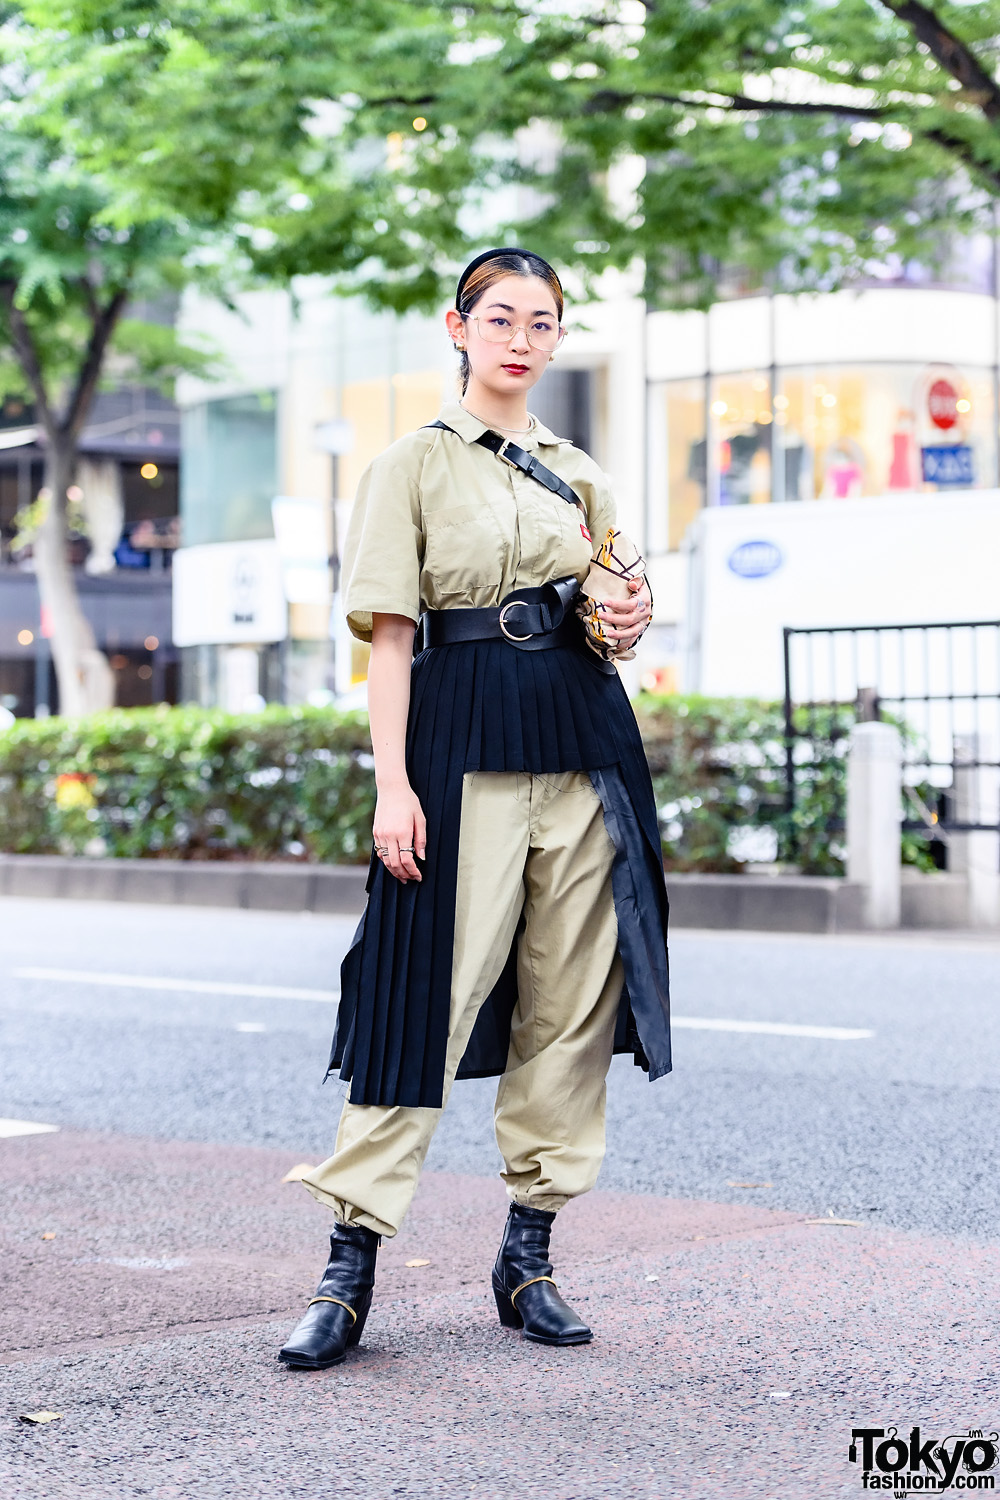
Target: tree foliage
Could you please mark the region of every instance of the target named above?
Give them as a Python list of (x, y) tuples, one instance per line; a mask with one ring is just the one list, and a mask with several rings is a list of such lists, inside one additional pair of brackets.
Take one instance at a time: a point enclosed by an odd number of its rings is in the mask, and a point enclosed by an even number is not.
[(194, 282), (230, 299), (248, 271), (233, 243), (241, 196), (251, 182), (273, 185), (286, 171), (299, 116), (307, 113), (295, 74), (260, 52), (261, 19), (245, 4), (208, 6), (223, 44), (231, 32), (249, 57), (253, 41), (256, 78), (232, 65), (221, 44), (210, 53), (181, 26), (174, 32), (159, 6), (37, 4), (0, 8), (0, 391), (27, 395), (44, 434), (46, 461), (44, 517), (33, 543), (42, 606), (51, 620), (53, 653), (64, 712), (76, 714), (110, 703), (113, 680), (79, 604), (66, 552), (67, 490), (72, 487), (77, 443), (101, 381), (131, 379), (167, 386), (181, 371), (207, 373), (213, 352), (194, 339), (181, 340), (168, 322), (143, 312)]
[(149, 0), (0, 0), (0, 388), (30, 395), (47, 436), (54, 502), (36, 553), (40, 583), (55, 622), (54, 651), (65, 698), (89, 670), (73, 640), (95, 655), (64, 561), (65, 504), (77, 438), (105, 373), (167, 382), (181, 370), (206, 370), (211, 352), (140, 316), (140, 304), (196, 283), (228, 300), (253, 281), (294, 285), (295, 277), (319, 273), (398, 311), (439, 301), (468, 250), (499, 239), (525, 242), (578, 273), (577, 290), (587, 290), (607, 268), (640, 269), (651, 304), (705, 306), (736, 267), (744, 284), (820, 290), (915, 259), (932, 268), (947, 252), (949, 234), (992, 226), (1000, 179), (1000, 88), (995, 80), (1000, 1), (896, 0), (363, 0), (179, 0), (168, 8)]
[[(107, 287), (156, 264), (161, 285), (197, 276), (229, 291), (243, 274), (288, 280), (308, 273), (337, 274), (385, 306), (426, 305), (437, 299), (469, 247), (498, 236), (526, 240), (588, 276), (641, 261), (653, 301), (703, 304), (714, 296), (723, 266), (794, 289), (831, 287), (890, 259), (935, 262), (952, 231), (992, 224), (992, 201), (1000, 189), (1000, 91), (995, 80), (1000, 0), (973, 5), (895, 0), (468, 0), (432, 5), (419, 0), (281, 0), (262, 9), (252, 0), (208, 0), (165, 7), (145, 0), (39, 0), (8, 9), (3, 44), (7, 78), (4, 118), (33, 135), (34, 169), (58, 174), (41, 187), (37, 213), (48, 227), (23, 243), (19, 298), (66, 296), (68, 233), (89, 264), (96, 249)], [(77, 192), (67, 230), (59, 230), (60, 171), (71, 175)]]
[(832, 287), (894, 257), (935, 263), (952, 232), (992, 224), (992, 202), (1000, 189), (1000, 91), (995, 80), (1000, 5), (878, 0), (476, 0), (428, 6), (419, 0), (367, 0), (364, 6), (289, 0), (261, 12), (240, 0), (163, 8), (136, 0), (134, 4), (30, 5), (24, 13), (58, 31), (62, 79), (46, 106), (62, 113), (69, 98), (87, 99), (77, 143), (98, 170), (114, 172), (146, 212), (179, 205), (208, 221), (224, 202), (242, 205), (228, 245), (269, 278), (312, 272), (345, 274), (377, 301), (402, 308), (433, 301), (470, 245), (501, 236), (525, 240), (592, 277), (608, 266), (644, 265), (647, 295), (660, 302), (705, 304), (716, 293), (720, 268), (735, 266), (793, 289)]
[(48, 135), (20, 93), (31, 89), (33, 75), (27, 74), (16, 91), (8, 84), (0, 111), (0, 391), (27, 394), (47, 432), (78, 434), (108, 356), (114, 357), (117, 378), (161, 378), (181, 370), (203, 370), (210, 359), (208, 350), (181, 343), (168, 325), (135, 316), (123, 321), (125, 308), (178, 292), (187, 278), (185, 260), (192, 250), (191, 228), (175, 214), (124, 223), (113, 188), (68, 153), (63, 142)]

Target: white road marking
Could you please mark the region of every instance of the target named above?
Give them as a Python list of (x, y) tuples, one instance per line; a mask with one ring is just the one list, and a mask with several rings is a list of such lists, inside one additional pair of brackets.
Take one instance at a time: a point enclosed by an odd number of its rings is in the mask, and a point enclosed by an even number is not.
[(83, 983), (103, 986), (274, 999), (281, 999), (328, 1003), (336, 1003), (339, 999), (339, 991), (263, 985), (205, 980), (29, 967), (23, 967), (12, 970), (14, 978), (64, 983)]
[(98, 1262), (128, 1269), (145, 1270), (172, 1270), (189, 1265), (190, 1261), (186, 1258), (113, 1257), (111, 1258), (96, 1258)]
[(672, 1015), (670, 1024), (678, 1029), (687, 1029), (783, 1036), (788, 1036), (845, 1041), (872, 1038), (876, 1033), (868, 1029), (710, 1018)]
[[(263, 985), (221, 981), (29, 967), (21, 967), (12, 971), (15, 978), (63, 983), (83, 983), (103, 986), (274, 999), (283, 999), (336, 1004), (340, 997), (339, 991)], [(686, 1029), (801, 1037), (844, 1041), (871, 1038), (876, 1034), (868, 1029), (673, 1015), (672, 1024), (678, 1029)]]
[(4, 1138), (56, 1132), (60, 1129), (56, 1125), (6, 1118), (0, 1118), (0, 1138)]

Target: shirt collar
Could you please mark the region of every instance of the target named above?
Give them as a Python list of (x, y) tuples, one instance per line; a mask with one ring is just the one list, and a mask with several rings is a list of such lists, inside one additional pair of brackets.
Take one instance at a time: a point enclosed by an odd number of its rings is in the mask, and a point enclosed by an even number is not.
[[(465, 409), (456, 398), (444, 403), (439, 414), (439, 419), (470, 444), (476, 441), (483, 433), (492, 429)], [(558, 446), (562, 440), (536, 418), (533, 418), (532, 432), (510, 440), (529, 450), (537, 446)]]

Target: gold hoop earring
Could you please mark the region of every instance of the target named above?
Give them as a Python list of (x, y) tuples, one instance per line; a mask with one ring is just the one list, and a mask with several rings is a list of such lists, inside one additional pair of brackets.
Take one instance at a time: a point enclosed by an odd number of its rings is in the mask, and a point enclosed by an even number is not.
[(456, 344), (455, 342), (454, 346), (457, 352), (461, 352), (464, 353), (466, 346)]
[(554, 362), (555, 358), (555, 354), (550, 354), (548, 363), (549, 362)]

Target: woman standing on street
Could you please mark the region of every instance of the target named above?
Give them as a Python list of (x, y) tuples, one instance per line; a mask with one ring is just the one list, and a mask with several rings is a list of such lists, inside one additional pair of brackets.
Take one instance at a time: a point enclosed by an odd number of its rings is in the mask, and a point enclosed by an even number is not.
[[(369, 466), (358, 490), (345, 551), (345, 608), (352, 633), (371, 642), (369, 709), (378, 793), (367, 909), (342, 967), (342, 1000), (330, 1066), (351, 1082), (333, 1155), (303, 1180), (335, 1216), (330, 1258), (315, 1297), (278, 1357), (292, 1368), (325, 1369), (359, 1341), (370, 1306), (379, 1238), (396, 1234), (411, 1201), (428, 1145), (455, 1077), (500, 1075), (494, 1121), (511, 1205), (492, 1279), (500, 1321), (539, 1343), (586, 1343), (593, 1334), (556, 1291), (548, 1250), (555, 1212), (594, 1185), (604, 1152), (605, 1079), (613, 1051), (630, 1051), (653, 1079), (670, 1070), (665, 891), (653, 794), (636, 722), (615, 667), (589, 649), (572, 604), (615, 515), (608, 481), (590, 458), (528, 415), (527, 398), (563, 339), (563, 293), (556, 272), (535, 254), (503, 247), (475, 258), (462, 274), (446, 326), (461, 357), (462, 398), (445, 403), (438, 421), (397, 441)], [(626, 602), (604, 607), (605, 634), (617, 652), (628, 650), (650, 621), (650, 591), (640, 577)]]

